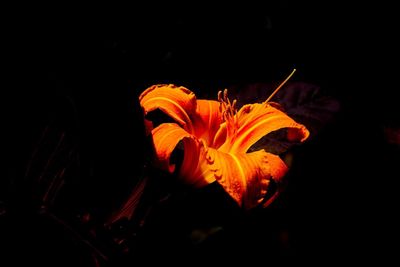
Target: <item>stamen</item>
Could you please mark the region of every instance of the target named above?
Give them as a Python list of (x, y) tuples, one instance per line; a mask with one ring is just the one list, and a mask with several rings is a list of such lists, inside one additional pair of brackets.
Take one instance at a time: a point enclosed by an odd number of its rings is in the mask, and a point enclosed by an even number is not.
[(224, 89), (224, 101), (227, 102), (229, 101), (228, 96), (228, 90), (226, 89)]
[(238, 128), (238, 119), (236, 115), (237, 113), (236, 104), (237, 106), (237, 101), (235, 98), (232, 103), (228, 97), (228, 90), (224, 88), (224, 92), (220, 91), (218, 93), (218, 100), (220, 103), (222, 109), (222, 115), (225, 122), (227, 123), (228, 135), (229, 136), (233, 137), (236, 133)]
[[(238, 100), (234, 99), (232, 105), (232, 109), (235, 111), (236, 111), (236, 107), (237, 101)], [(237, 112), (235, 112), (235, 113), (236, 113)]]
[(237, 101), (235, 98), (231, 104), (231, 102), (228, 96), (228, 89), (224, 89), (223, 94), (222, 91), (220, 91), (218, 93), (218, 100), (223, 107), (224, 109), (223, 113), (227, 115), (229, 117), (234, 117), (237, 112), (236, 105), (237, 105)]
[(292, 76), (295, 73), (296, 69), (293, 69), (293, 70), (285, 80), (277, 87), (274, 91), (267, 99), (264, 103), (268, 103), (272, 98), (282, 87)]

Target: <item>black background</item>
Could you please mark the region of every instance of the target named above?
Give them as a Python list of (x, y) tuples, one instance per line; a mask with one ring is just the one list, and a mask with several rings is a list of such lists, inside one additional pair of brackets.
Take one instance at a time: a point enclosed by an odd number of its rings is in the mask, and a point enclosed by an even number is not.
[[(197, 3), (175, 6), (152, 3), (147, 5), (111, 5), (39, 7), (17, 7), (5, 20), (5, 52), (8, 83), (2, 88), (2, 104), (6, 137), (3, 139), (7, 160), (2, 172), (6, 177), (25, 162), (17, 155), (30, 153), (35, 132), (42, 121), (35, 116), (42, 114), (62, 96), (69, 97), (77, 111), (82, 143), (89, 161), (94, 160), (100, 179), (96, 179), (92, 195), (99, 207), (109, 208), (107, 198), (100, 198), (104, 193), (114, 197), (125, 182), (122, 178), (110, 181), (107, 174), (128, 178), (134, 171), (130, 164), (140, 149), (134, 139), (136, 114), (133, 110), (135, 97), (148, 86), (157, 83), (174, 83), (185, 86), (200, 94), (207, 94), (236, 83), (282, 80), (293, 68), (297, 69), (294, 80), (318, 84), (326, 93), (338, 99), (342, 108), (335, 121), (314, 140), (296, 151), (298, 157), (288, 190), (269, 210), (255, 212), (239, 222), (233, 222), (227, 232), (193, 253), (194, 257), (217, 254), (222, 258), (243, 253), (238, 258), (249, 258), (267, 263), (270, 258), (283, 262), (296, 261), (327, 263), (333, 261), (361, 261), (372, 259), (384, 260), (392, 254), (388, 244), (395, 224), (393, 218), (395, 198), (394, 180), (398, 175), (394, 166), (398, 158), (398, 150), (385, 142), (383, 128), (387, 125), (399, 126), (398, 111), (395, 93), (397, 84), (394, 77), (397, 70), (394, 37), (389, 33), (395, 30), (395, 17), (390, 15), (391, 8), (383, 4), (311, 3), (298, 3), (294, 1), (277, 1), (256, 5), (230, 5), (219, 7)], [(228, 248), (221, 255), (215, 252), (222, 247)], [(180, 254), (168, 250), (174, 257)]]

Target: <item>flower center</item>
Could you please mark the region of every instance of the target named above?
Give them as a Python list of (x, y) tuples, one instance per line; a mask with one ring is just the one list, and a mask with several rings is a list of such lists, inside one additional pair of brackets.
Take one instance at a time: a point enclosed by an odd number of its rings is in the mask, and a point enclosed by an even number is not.
[(228, 89), (225, 89), (223, 92), (221, 91), (218, 92), (218, 100), (220, 103), (220, 107), (222, 110), (222, 114), (223, 118), (226, 123), (227, 133), (228, 137), (232, 138), (236, 135), (238, 128), (238, 122), (236, 114), (237, 114), (237, 109), (236, 107), (237, 101), (235, 98), (232, 103), (228, 97)]

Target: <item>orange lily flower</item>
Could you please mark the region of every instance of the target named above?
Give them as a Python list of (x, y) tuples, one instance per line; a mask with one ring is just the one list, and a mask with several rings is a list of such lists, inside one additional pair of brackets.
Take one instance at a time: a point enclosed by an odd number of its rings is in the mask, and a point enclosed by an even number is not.
[[(218, 93), (218, 101), (212, 100), (197, 99), (194, 93), (185, 87), (171, 84), (158, 84), (148, 88), (138, 97), (146, 115), (158, 109), (170, 117), (174, 122), (162, 123), (156, 126), (146, 118), (147, 129), (152, 135), (156, 155), (155, 164), (161, 169), (170, 173), (176, 173), (183, 182), (198, 188), (217, 181), (234, 200), (242, 207), (249, 209), (259, 205), (268, 206), (280, 193), (279, 187), (288, 168), (279, 156), (267, 152), (263, 149), (253, 152), (248, 152), (249, 148), (268, 133), (287, 127), (287, 140), (302, 142), (310, 135), (305, 126), (296, 122), (283, 112), (266, 102), (245, 105), (237, 112), (235, 107), (236, 101), (230, 102), (227, 96), (227, 90)], [(171, 156), (180, 142), (183, 144), (184, 157), (179, 170), (171, 160)], [(278, 188), (269, 199), (265, 198), (271, 184), (271, 180), (278, 184)]]

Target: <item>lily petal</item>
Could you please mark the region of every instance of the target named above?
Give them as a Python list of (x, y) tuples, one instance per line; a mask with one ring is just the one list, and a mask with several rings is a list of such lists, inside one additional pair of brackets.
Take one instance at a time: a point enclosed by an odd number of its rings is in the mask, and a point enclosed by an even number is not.
[(263, 201), (268, 190), (271, 179), (275, 180), (279, 186), (280, 179), (285, 175), (288, 169), (282, 160), (277, 156), (266, 152), (262, 150), (250, 153), (233, 154), (221, 152), (212, 148), (208, 148), (207, 155), (211, 160), (207, 161), (203, 161), (203, 169), (208, 168), (213, 172), (206, 175), (213, 175), (226, 191), (239, 205), (249, 209), (258, 205)]
[(170, 162), (171, 156), (180, 142), (182, 142), (184, 155), (182, 164), (179, 170), (178, 176), (185, 184), (189, 184), (195, 187), (202, 187), (215, 181), (214, 178), (206, 174), (211, 171), (207, 169), (201, 169), (200, 163), (206, 158), (203, 143), (199, 141), (193, 136), (180, 127), (178, 124), (172, 123), (163, 123), (157, 127), (152, 131), (153, 141), (156, 155), (155, 160), (155, 165), (159, 168), (172, 174), (176, 171), (176, 165)]
[(145, 115), (152, 111), (159, 109), (172, 118), (191, 134), (193, 132), (193, 128), (192, 123), (190, 118), (191, 114), (195, 113), (196, 109), (196, 97), (194, 93), (188, 89), (181, 86), (179, 87), (172, 84), (162, 84), (158, 85), (154, 85), (146, 89), (139, 97), (140, 103), (144, 110)]
[(211, 146), (215, 135), (223, 121), (223, 116), (220, 103), (218, 101), (206, 100), (202, 100), (198, 99), (197, 102), (197, 108), (192, 120), (194, 129), (194, 135), (199, 139), (204, 140), (207, 146)]
[(242, 107), (237, 114), (237, 120), (238, 128), (235, 135), (229, 136), (219, 149), (221, 151), (233, 153), (246, 153), (250, 147), (264, 136), (271, 132), (284, 128), (291, 129), (288, 132), (288, 139), (291, 141), (297, 141), (302, 142), (309, 136), (309, 132), (305, 126), (296, 122), (283, 112), (273, 107), (267, 103), (248, 104)]
[(172, 173), (175, 171), (176, 165), (170, 162), (171, 156), (180, 141), (185, 138), (192, 138), (192, 136), (178, 125), (179, 124), (173, 123), (164, 123), (159, 125), (159, 126), (152, 130), (152, 137), (155, 150), (155, 165), (162, 170)]

